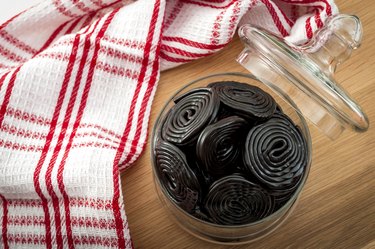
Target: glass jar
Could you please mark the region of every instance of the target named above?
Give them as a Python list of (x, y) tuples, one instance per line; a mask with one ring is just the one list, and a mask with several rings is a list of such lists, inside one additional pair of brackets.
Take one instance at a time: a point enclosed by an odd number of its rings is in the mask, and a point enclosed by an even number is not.
[[(358, 17), (343, 15), (337, 15), (328, 20), (326, 27), (317, 33), (312, 41), (304, 46), (296, 47), (262, 29), (246, 25), (239, 28), (239, 34), (245, 46), (244, 50), (236, 60), (252, 73), (247, 74), (235, 73), (226, 73), (211, 75), (201, 78), (187, 84), (175, 94), (165, 105), (158, 117), (153, 130), (151, 146), (151, 156), (154, 181), (157, 193), (163, 205), (179, 225), (188, 232), (201, 239), (219, 244), (239, 244), (252, 242), (267, 235), (276, 229), (284, 222), (294, 209), (308, 176), (311, 165), (312, 149), (312, 143), (306, 118), (314, 124), (325, 134), (332, 139), (337, 138), (346, 127), (358, 132), (365, 132), (368, 128), (368, 119), (361, 109), (335, 81), (333, 76), (337, 65), (349, 58), (351, 51), (359, 46), (361, 40), (362, 30)], [(242, 225), (219, 225), (201, 220), (186, 212), (173, 201), (161, 182), (156, 172), (155, 147), (160, 138), (158, 134), (161, 130), (162, 122), (174, 104), (173, 100), (192, 89), (200, 87), (205, 87), (210, 83), (220, 81), (236, 81), (256, 86), (268, 93), (274, 98), (285, 114), (289, 116), (300, 129), (307, 143), (307, 164), (300, 184), (292, 196), (280, 209), (268, 216), (255, 222)]]
[[(152, 135), (151, 156), (152, 160), (154, 181), (157, 193), (162, 203), (181, 227), (192, 234), (202, 239), (209, 241), (230, 244), (237, 244), (249, 242), (264, 236), (276, 229), (289, 215), (293, 209), (302, 190), (308, 175), (311, 163), (311, 140), (309, 130), (306, 121), (303, 116), (293, 109), (290, 105), (295, 105), (290, 99), (288, 104), (277, 95), (273, 93), (260, 81), (250, 74), (230, 73), (224, 73), (209, 76), (198, 79), (188, 84), (177, 92), (167, 103), (161, 112), (155, 124)], [(174, 104), (173, 99), (187, 92), (192, 89), (200, 87), (205, 87), (210, 83), (219, 81), (235, 81), (252, 85), (260, 88), (265, 91), (268, 91), (280, 106), (283, 111), (292, 119), (295, 124), (299, 126), (308, 144), (308, 149), (307, 153), (308, 161), (301, 183), (291, 198), (284, 206), (274, 213), (256, 222), (244, 225), (228, 226), (218, 225), (201, 220), (189, 214), (171, 200), (167, 191), (160, 182), (155, 169), (156, 164), (155, 159), (155, 145), (160, 138), (157, 134), (161, 129), (162, 122), (170, 109)]]

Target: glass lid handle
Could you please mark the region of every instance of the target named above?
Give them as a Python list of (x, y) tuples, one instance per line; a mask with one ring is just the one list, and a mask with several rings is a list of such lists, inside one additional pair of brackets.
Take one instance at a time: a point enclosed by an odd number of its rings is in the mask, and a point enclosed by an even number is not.
[(299, 47), (295, 46), (286, 39), (285, 40), (287, 44), (297, 50), (300, 50), (306, 53), (310, 54), (310, 58), (316, 62), (328, 74), (333, 75), (338, 65), (349, 59), (353, 50), (359, 48), (362, 40), (362, 26), (358, 17), (353, 15), (340, 14), (329, 18), (326, 23), (328, 24), (317, 32), (311, 41), (305, 45)]

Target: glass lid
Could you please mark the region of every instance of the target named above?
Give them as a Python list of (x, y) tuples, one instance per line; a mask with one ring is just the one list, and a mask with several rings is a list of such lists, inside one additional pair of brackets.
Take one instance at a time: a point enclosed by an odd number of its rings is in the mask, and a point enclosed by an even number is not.
[(362, 36), (362, 27), (359, 19), (355, 16), (341, 14), (332, 17), (326, 22), (326, 26), (315, 34), (314, 38), (307, 44), (303, 46), (295, 46), (263, 29), (247, 25), (242, 26), (239, 30), (239, 35), (246, 47), (238, 57), (237, 61), (283, 98), (292, 100), (296, 105), (295, 109), (299, 111), (329, 137), (335, 140), (346, 127), (358, 132), (365, 132), (370, 124), (367, 117), (360, 107), (338, 84), (333, 77), (337, 66), (349, 58), (353, 50), (359, 47)]

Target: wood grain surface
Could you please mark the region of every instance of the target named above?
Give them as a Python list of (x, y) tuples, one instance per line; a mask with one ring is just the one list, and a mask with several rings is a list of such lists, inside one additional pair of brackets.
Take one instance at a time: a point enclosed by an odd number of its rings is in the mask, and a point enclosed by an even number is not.
[[(337, 0), (341, 13), (357, 14), (363, 22), (364, 36), (362, 47), (353, 54), (352, 58), (339, 68), (336, 76), (337, 80), (361, 105), (368, 115), (371, 124), (367, 133), (357, 134), (346, 130), (337, 141), (331, 141), (318, 131), (313, 125), (309, 124), (313, 141), (313, 161), (310, 174), (296, 209), (285, 223), (276, 231), (267, 237), (249, 245), (229, 247), (217, 245), (202, 241), (188, 234), (172, 221), (158, 199), (153, 184), (150, 156), (150, 134), (144, 152), (136, 163), (122, 175), (122, 184), (126, 211), (135, 248), (295, 248), (375, 248), (375, 125), (375, 116), (375, 1), (365, 0), (346, 1)], [(162, 73), (154, 101), (149, 126), (149, 134), (162, 107), (177, 89), (194, 79), (210, 74), (222, 72), (246, 72), (233, 60), (243, 48), (237, 36), (224, 50), (212, 56)]]

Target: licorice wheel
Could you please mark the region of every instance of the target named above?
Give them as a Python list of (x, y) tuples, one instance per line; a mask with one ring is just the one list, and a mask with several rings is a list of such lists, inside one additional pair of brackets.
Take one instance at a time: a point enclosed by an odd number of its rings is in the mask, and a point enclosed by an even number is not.
[(268, 188), (273, 190), (276, 195), (283, 195), (287, 192), (291, 191), (297, 187), (307, 164), (307, 146), (306, 141), (300, 131), (286, 115), (277, 113), (273, 115), (269, 120), (251, 129), (246, 139), (244, 155), (244, 162), (246, 170), (257, 178), (259, 182)]
[(206, 171), (212, 175), (222, 175), (226, 173), (233, 172), (235, 169), (234, 165), (241, 153), (242, 149), (241, 143), (245, 142), (241, 138), (248, 123), (244, 119), (237, 116), (230, 116), (208, 126), (201, 132), (196, 145), (196, 154), (199, 161)]
[(272, 97), (272, 96), (267, 93), (258, 87), (238, 82), (225, 81), (223, 82), (219, 82), (208, 84), (212, 89), (217, 92), (221, 102), (226, 106), (232, 109), (238, 115), (245, 115), (250, 118), (255, 119), (264, 119), (268, 118), (273, 115), (276, 109), (276, 103)]
[(219, 99), (216, 93), (209, 88), (198, 88), (190, 91), (176, 99), (175, 104), (168, 113), (165, 121), (162, 126), (162, 138), (165, 140), (177, 145), (188, 145), (194, 143), (198, 137), (200, 132), (215, 119), (219, 109)]
[(167, 191), (170, 196), (174, 201), (178, 205), (188, 212), (192, 212), (195, 207), (200, 196), (199, 196), (201, 187), (196, 175), (190, 168), (187, 162), (186, 157), (182, 151), (177, 147), (165, 141), (161, 140), (155, 145), (156, 168), (158, 177), (161, 183)]
[(274, 198), (258, 185), (247, 180), (243, 177), (239, 175), (231, 175), (222, 178), (213, 183), (210, 189), (205, 202), (205, 208), (213, 221), (218, 224), (225, 225), (238, 225), (245, 224), (259, 220), (271, 214), (274, 208)]

